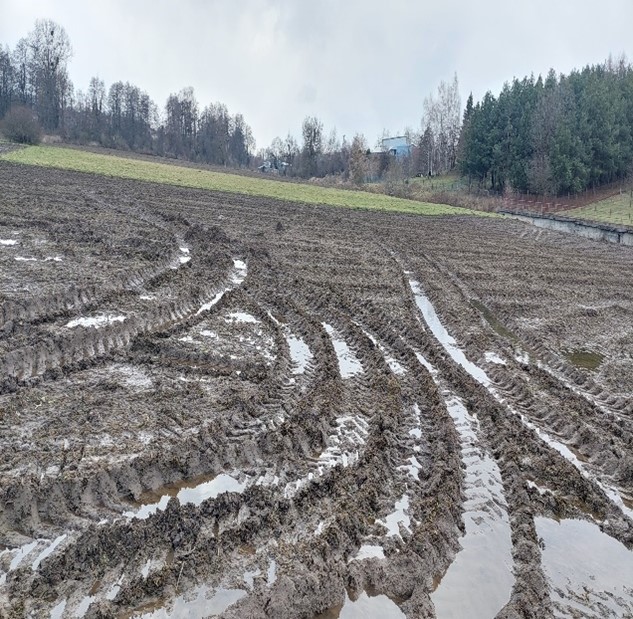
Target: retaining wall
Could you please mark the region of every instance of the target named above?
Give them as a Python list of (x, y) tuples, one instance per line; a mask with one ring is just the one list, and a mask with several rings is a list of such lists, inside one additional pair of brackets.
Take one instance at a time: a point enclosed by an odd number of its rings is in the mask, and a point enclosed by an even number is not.
[(601, 223), (552, 215), (537, 215), (529, 213), (518, 213), (502, 210), (498, 212), (507, 217), (513, 218), (543, 228), (566, 233), (570, 233), (593, 240), (614, 243), (633, 247), (633, 228), (619, 227)]

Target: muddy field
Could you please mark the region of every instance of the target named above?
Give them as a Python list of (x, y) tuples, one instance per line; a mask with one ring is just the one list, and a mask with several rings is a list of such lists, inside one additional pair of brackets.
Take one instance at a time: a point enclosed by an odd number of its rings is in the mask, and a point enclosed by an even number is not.
[(633, 249), (552, 233), (511, 220), (452, 217), (422, 218), (297, 205), (0, 163), (0, 617), (107, 618), (391, 618), (633, 617)]

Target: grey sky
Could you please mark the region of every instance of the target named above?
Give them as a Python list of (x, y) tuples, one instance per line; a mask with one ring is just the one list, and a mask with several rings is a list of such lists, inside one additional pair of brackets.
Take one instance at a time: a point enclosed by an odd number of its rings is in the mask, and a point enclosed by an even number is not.
[(85, 90), (92, 75), (99, 75), (108, 85), (117, 80), (130, 81), (149, 93), (161, 108), (170, 93), (192, 85), (201, 107), (216, 100), (225, 103), (232, 113), (241, 112), (254, 131), (258, 146), (267, 146), (276, 135), (284, 137), (289, 131), (298, 137), (303, 117), (316, 114), (323, 122), (327, 133), (335, 126), (339, 137), (363, 131), (372, 147), (384, 128), (394, 135), (406, 127), (419, 128), (423, 98), (435, 90), (441, 79), (448, 81), (457, 71), (463, 104), (470, 90), (479, 99), (487, 89), (497, 93), (505, 80), (554, 68), (559, 72), (604, 61), (610, 53), (633, 59), (633, 0), (487, 0), (436, 0), (177, 0), (0, 0), (0, 44), (12, 47), (31, 30), (37, 17), (53, 19), (65, 27), (75, 50), (69, 69), (75, 88)]

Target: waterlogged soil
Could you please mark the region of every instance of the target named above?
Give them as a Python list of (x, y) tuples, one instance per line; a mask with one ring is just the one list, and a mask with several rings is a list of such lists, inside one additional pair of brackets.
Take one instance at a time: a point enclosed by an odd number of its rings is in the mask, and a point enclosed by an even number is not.
[(566, 358), (575, 366), (582, 369), (594, 370), (598, 368), (604, 359), (604, 355), (593, 351), (581, 350), (574, 350), (570, 351), (566, 351), (565, 354)]
[(474, 617), (625, 617), (633, 614), (630, 574), (633, 543), (633, 295), (633, 250), (536, 229), (517, 221), (453, 217), (424, 218), (300, 205), (0, 163), (0, 618), (167, 618), (220, 616), (224, 618), (408, 617), (413, 618)]

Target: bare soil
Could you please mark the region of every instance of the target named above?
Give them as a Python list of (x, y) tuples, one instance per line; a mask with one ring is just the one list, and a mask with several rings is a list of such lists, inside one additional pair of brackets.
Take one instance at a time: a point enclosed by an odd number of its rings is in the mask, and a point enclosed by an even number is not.
[[(540, 518), (591, 522), (631, 552), (633, 538), (633, 250), (542, 230), (511, 220), (468, 217), (420, 217), (302, 205), (0, 163), (0, 617), (156, 617), (293, 618), (336, 617), (346, 598), (389, 599), (408, 618), (435, 617), (433, 595), (464, 544), (470, 485), (464, 438), (446, 403), (457, 397), (471, 415), (476, 452), (498, 467), (503, 502), (487, 501), (486, 510), (503, 512), (511, 530), (511, 590), (496, 617), (631, 617), (633, 597), (605, 598), (557, 591), (543, 558), (548, 546), (536, 530)], [(489, 386), (475, 379), (433, 334), (416, 304), (411, 282), (418, 282), (457, 345), (490, 379)], [(339, 355), (342, 341), (362, 370), (346, 373)], [(569, 351), (581, 351), (599, 361), (574, 367)], [(302, 366), (293, 347), (299, 338), (311, 353)], [(163, 499), (161, 506), (138, 518), (130, 515)], [(369, 546), (383, 550), (363, 559)]]

